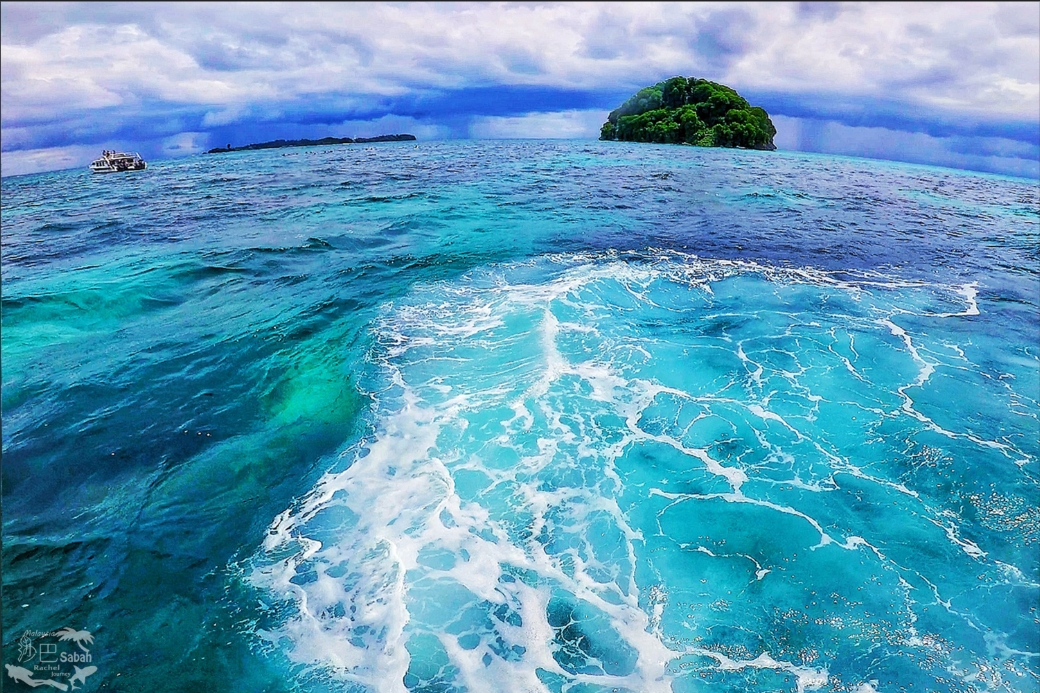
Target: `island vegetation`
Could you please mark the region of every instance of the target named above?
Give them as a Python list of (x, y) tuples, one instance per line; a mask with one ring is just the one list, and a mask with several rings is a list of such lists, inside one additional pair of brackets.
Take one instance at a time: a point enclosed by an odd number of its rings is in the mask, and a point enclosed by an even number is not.
[(776, 130), (764, 108), (752, 106), (732, 88), (704, 79), (677, 76), (640, 90), (609, 114), (607, 122), (602, 126), (600, 140), (685, 144), (710, 147), (738, 147), (763, 150), (776, 150), (773, 140)]
[(230, 144), (225, 148), (214, 148), (207, 152), (211, 154), (253, 150), (308, 146), (323, 146), (339, 144), (345, 144), (408, 141), (415, 141), (416, 137), (410, 134), (392, 134), (366, 138), (344, 138), (326, 137), (318, 140), (304, 139), (288, 140), (280, 139), (262, 143), (258, 143), (232, 148)]

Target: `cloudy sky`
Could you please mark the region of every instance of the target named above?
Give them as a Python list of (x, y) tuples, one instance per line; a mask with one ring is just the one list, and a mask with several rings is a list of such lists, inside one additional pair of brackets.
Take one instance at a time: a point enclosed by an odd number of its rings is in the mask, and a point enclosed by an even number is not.
[(595, 139), (608, 111), (637, 89), (675, 75), (706, 77), (731, 86), (773, 116), (779, 148), (891, 159), (1040, 178), (1040, 3), (764, 3), (627, 4), (617, 3), (252, 4), (38, 3), (4, 2), (0, 27), (0, 160), (3, 176), (86, 165), (103, 148), (132, 149), (151, 159), (191, 155), (211, 147), (288, 137), (357, 136), (409, 132), (422, 139), (555, 137)]

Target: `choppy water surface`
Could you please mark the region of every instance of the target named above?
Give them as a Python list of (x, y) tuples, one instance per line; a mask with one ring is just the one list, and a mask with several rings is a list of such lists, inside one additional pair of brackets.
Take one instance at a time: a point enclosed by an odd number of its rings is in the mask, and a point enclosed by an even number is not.
[(94, 633), (100, 690), (469, 691), (1040, 691), (1040, 309), (1040, 207), (1033, 181), (830, 157), (609, 143), (455, 142), (266, 151), (157, 163), (142, 175), (99, 177), (76, 171), (3, 180), (3, 605), (5, 662), (22, 631), (74, 625)]

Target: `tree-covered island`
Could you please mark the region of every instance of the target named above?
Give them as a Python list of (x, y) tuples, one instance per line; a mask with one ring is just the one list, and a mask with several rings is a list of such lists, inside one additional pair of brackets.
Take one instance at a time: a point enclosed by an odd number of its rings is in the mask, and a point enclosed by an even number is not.
[(764, 109), (752, 106), (732, 88), (703, 79), (677, 76), (642, 89), (609, 114), (608, 120), (601, 128), (600, 140), (612, 140), (661, 143), (681, 143), (711, 147), (739, 147), (763, 150), (776, 150), (773, 140), (776, 130)]
[(318, 140), (306, 139), (287, 140), (281, 139), (267, 142), (250, 144), (233, 148), (230, 144), (225, 148), (216, 148), (209, 150), (207, 154), (213, 154), (265, 149), (311, 146), (322, 146), (338, 144), (356, 144), (407, 141), (415, 141), (416, 137), (410, 134), (394, 134), (371, 137), (345, 138), (326, 137)]

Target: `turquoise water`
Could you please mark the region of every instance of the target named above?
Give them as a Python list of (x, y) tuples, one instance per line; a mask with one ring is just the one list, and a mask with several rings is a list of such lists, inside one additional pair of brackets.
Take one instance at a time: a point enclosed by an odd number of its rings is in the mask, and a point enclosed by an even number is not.
[(686, 692), (691, 691), (1040, 691), (1040, 205), (1035, 181), (821, 156), (595, 142), (424, 142), (251, 152), (156, 163), (141, 175), (101, 177), (78, 171), (3, 179), (3, 647), (9, 663), (21, 632), (72, 626), (93, 633), (97, 690)]

